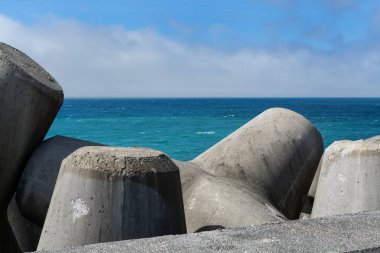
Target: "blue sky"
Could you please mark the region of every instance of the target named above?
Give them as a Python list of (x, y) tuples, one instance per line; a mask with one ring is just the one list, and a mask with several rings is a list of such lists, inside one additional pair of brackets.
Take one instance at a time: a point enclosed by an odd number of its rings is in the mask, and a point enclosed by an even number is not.
[(178, 96), (205, 97), (224, 96), (281, 97), (380, 96), (380, 0), (328, 0), (312, 1), (308, 0), (218, 1), (163, 0), (117, 1), (84, 1), (2, 0), (0, 4), (0, 40), (23, 50), (39, 62), (61, 82), (67, 96), (118, 96), (133, 97)]
[(379, 1), (374, 0), (364, 1), (341, 0), (337, 1), (309, 1), (280, 0), (266, 1), (222, 1), (216, 0), (210, 1), (188, 0), (170, 1), (166, 0), (156, 1), (152, 0), (132, 1), (65, 1), (30, 0), (20, 1), (6, 0), (0, 2), (1, 12), (4, 14), (28, 24), (43, 22), (46, 17), (53, 16), (65, 19), (74, 19), (90, 25), (115, 25), (122, 26), (126, 29), (139, 29), (149, 27), (162, 34), (186, 43), (203, 43), (208, 45), (225, 47), (254, 46), (262, 47), (299, 46), (309, 47), (319, 50), (334, 50), (346, 43), (364, 42), (369, 39), (372, 20), (379, 11)]

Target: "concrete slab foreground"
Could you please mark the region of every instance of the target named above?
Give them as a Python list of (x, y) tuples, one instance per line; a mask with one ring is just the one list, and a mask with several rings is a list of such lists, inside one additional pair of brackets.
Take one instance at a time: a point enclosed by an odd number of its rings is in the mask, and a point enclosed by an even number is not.
[(140, 252), (260, 252), (371, 252), (376, 252), (380, 246), (380, 211), (370, 212), (303, 220), (292, 221), (273, 224), (257, 225), (233, 229), (220, 230), (208, 232), (176, 236), (166, 236), (147, 239), (132, 240), (70, 248), (54, 251), (56, 253), (89, 253), (102, 252), (107, 253)]

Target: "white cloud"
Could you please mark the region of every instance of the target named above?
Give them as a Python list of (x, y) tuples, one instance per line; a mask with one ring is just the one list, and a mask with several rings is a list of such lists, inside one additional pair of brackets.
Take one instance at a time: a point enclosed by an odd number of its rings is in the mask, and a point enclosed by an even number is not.
[(297, 96), (380, 96), (380, 51), (375, 48), (359, 49), (333, 54), (324, 54), (304, 49), (292, 50), (288, 49), (273, 51), (245, 48), (233, 51), (216, 50), (205, 46), (186, 45), (165, 37), (150, 29), (131, 31), (118, 27), (98, 27), (86, 25), (74, 20), (65, 20), (50, 18), (43, 23), (28, 25), (0, 15), (0, 40), (25, 52), (48, 70), (61, 84), (64, 89), (66, 97), (78, 96), (85, 97), (103, 96), (124, 97), (206, 97), (222, 96), (226, 97)]

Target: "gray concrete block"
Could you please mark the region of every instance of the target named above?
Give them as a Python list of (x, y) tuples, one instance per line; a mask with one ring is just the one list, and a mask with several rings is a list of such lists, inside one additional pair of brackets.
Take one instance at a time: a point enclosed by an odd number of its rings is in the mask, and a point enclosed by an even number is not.
[[(58, 111), (63, 101), (63, 91), (57, 82), (39, 65), (23, 53), (3, 43), (0, 43), (0, 152), (0, 219), (6, 219), (6, 210), (11, 199), (16, 189), (19, 178), (27, 160), (33, 150), (43, 139)], [(11, 245), (15, 242), (7, 235), (10, 233), (8, 221), (2, 220), (0, 228), (0, 252), (13, 252), (15, 247)]]
[[(238, 228), (175, 236), (167, 236), (152, 238), (91, 245), (80, 247), (63, 249), (53, 252), (58, 253), (96, 253), (101, 252), (105, 253), (148, 252), (182, 253), (189, 252), (198, 253), (211, 252), (330, 252), (377, 252), (380, 246), (380, 212), (374, 212), (372, 213), (363, 213), (312, 219), (300, 220), (271, 224), (249, 226)], [(49, 253), (54, 251), (47, 251), (44, 253)]]
[(323, 159), (311, 217), (318, 217), (349, 213), (353, 213), (367, 211), (380, 210), (380, 135), (371, 139), (355, 141), (342, 141), (334, 142), (331, 146), (326, 149)]
[(42, 228), (36, 225), (32, 222), (21, 215), (19, 208), (14, 197), (12, 200), (7, 210), (7, 214), (10, 225), (17, 241), (19, 247), (22, 252), (31, 252), (36, 250), (40, 236)]
[[(320, 133), (309, 121), (302, 116), (289, 110), (280, 108), (274, 108), (264, 112), (203, 153), (188, 164), (180, 164), (187, 224), (190, 233), (195, 231), (200, 224), (206, 225), (219, 225), (227, 227), (231, 225), (259, 224), (278, 220), (277, 211), (279, 211), (289, 219), (295, 219), (299, 217), (306, 196), (323, 152), (323, 142)], [(231, 190), (220, 197), (217, 192), (224, 188), (226, 180), (235, 191)], [(255, 208), (263, 207), (262, 211), (256, 213), (247, 211), (248, 206), (255, 206), (257, 202), (261, 203)], [(231, 206), (235, 206), (230, 215), (213, 216), (214, 212), (222, 213)], [(266, 215), (258, 219), (259, 213), (268, 212), (273, 207), (277, 210)], [(211, 204), (203, 206), (206, 198)], [(243, 196), (250, 200), (242, 203)], [(246, 215), (243, 219), (239, 216), (244, 213)], [(233, 183), (238, 186), (232, 187)], [(191, 208), (195, 206), (200, 208)]]
[(186, 233), (186, 228), (180, 179), (178, 168), (166, 155), (161, 152), (149, 149), (135, 148), (85, 147), (77, 150), (63, 161), (51, 201), (39, 244), (37, 249), (59, 249), (63, 247), (127, 239), (140, 238), (172, 234)]
[(79, 148), (87, 146), (103, 146), (100, 144), (62, 136), (55, 136), (41, 143), (34, 151), (28, 161), (19, 183), (16, 194), (16, 199), (21, 211), (22, 215), (41, 227), (43, 226), (53, 192), (61, 164), (64, 159)]

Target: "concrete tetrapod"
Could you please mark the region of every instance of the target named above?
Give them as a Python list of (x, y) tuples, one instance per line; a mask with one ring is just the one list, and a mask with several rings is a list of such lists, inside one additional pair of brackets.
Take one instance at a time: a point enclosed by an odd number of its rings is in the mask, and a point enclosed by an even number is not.
[(0, 190), (0, 252), (5, 252), (9, 253), (18, 251), (17, 247), (8, 222), (6, 212), (8, 205), (16, 189), (19, 178), (26, 162), (33, 150), (43, 139), (58, 111), (63, 101), (63, 92), (60, 86), (44, 69), (22, 52), (14, 48), (3, 43), (0, 43)]
[(27, 163), (18, 186), (16, 194), (16, 199), (22, 215), (37, 225), (41, 227), (43, 226), (58, 175), (61, 164), (64, 159), (79, 148), (87, 146), (103, 146), (103, 145), (77, 139), (61, 136), (56, 136), (44, 141), (35, 149)]
[(155, 150), (139, 148), (85, 147), (77, 150), (63, 161), (58, 177), (49, 208), (38, 247), (39, 250), (43, 249), (52, 250), (66, 247), (96, 243), (174, 234), (186, 233), (186, 228), (179, 171), (177, 166), (163, 153)]
[(17, 241), (19, 247), (22, 252), (31, 252), (36, 250), (42, 229), (29, 220), (22, 216), (16, 203), (15, 198), (13, 198), (7, 210), (7, 214), (10, 225)]
[(326, 149), (323, 159), (311, 217), (319, 217), (368, 211), (380, 210), (380, 186), (379, 182), (380, 174), (380, 136), (365, 140), (353, 141), (340, 141), (334, 142), (331, 146)]
[[(304, 201), (323, 152), (323, 143), (321, 135), (315, 127), (302, 116), (290, 110), (275, 107), (264, 112), (212, 147), (189, 163), (179, 163), (184, 197), (184, 201), (188, 232), (194, 232), (202, 226), (215, 225), (229, 227), (251, 224), (260, 224), (283, 219), (278, 210), (286, 217), (290, 219), (298, 219)], [(230, 191), (221, 196), (217, 189), (222, 189), (225, 182), (229, 185), (236, 185), (236, 194)], [(252, 191), (248, 198), (238, 196), (237, 191), (244, 191)], [(248, 206), (257, 206), (257, 208), (248, 208)], [(207, 206), (203, 203), (207, 199)], [(225, 210), (235, 210), (230, 212)], [(195, 172), (194, 167), (198, 168)]]

